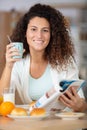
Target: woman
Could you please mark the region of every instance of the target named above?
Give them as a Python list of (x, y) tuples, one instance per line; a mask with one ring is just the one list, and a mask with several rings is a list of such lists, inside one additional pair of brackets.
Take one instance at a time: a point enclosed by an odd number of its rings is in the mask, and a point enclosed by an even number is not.
[[(11, 58), (15, 55), (19, 55), (18, 51), (17, 49), (13, 49), (12, 44), (7, 45), (6, 52), (6, 63), (4, 71), (2, 75), (0, 83), (1, 89), (11, 86), (16, 88), (18, 92), (23, 103), (28, 103), (34, 100), (38, 100), (44, 93), (57, 84), (62, 80), (65, 79), (71, 80), (72, 79), (78, 79), (78, 71), (75, 63), (74, 56), (74, 47), (72, 43), (71, 39), (69, 35), (69, 28), (66, 21), (64, 16), (57, 10), (47, 5), (35, 4), (37, 5), (32, 6), (29, 10), (19, 21), (11, 37), (12, 42), (18, 41), (16, 42), (23, 42), (24, 47), (24, 51), (23, 58), (21, 59), (17, 59)], [(67, 94), (69, 98), (68, 98), (64, 95), (60, 96), (60, 101), (65, 105), (75, 111), (83, 111), (82, 107), (84, 103), (84, 100), (79, 97), (83, 97), (83, 95), (81, 89), (77, 95), (76, 92), (73, 87), (72, 90), (71, 88), (72, 94), (68, 91), (65, 93)], [(78, 106), (78, 102), (80, 102), (79, 104)]]

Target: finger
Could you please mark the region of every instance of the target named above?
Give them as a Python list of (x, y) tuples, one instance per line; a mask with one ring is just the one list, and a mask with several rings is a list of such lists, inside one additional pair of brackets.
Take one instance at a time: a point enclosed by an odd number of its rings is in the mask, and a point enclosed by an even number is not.
[(7, 50), (6, 55), (7, 57), (11, 57), (15, 55), (20, 55), (19, 50), (14, 48), (10, 48), (12, 49)]
[(19, 53), (14, 53), (16, 52), (10, 54), (6, 54), (6, 61), (11, 61), (12, 58), (13, 60), (15, 55), (18, 56), (19, 56)]
[(74, 94), (76, 98), (78, 96), (77, 91), (74, 87), (71, 87), (71, 92), (72, 90), (73, 96)]
[(12, 48), (8, 50), (7, 53), (11, 53), (15, 52), (19, 53), (19, 50), (15, 48)]
[(74, 100), (75, 96), (72, 92), (68, 91), (66, 91), (65, 94), (69, 99)]
[(23, 53), (27, 50), (23, 49)]
[(71, 104), (72, 102), (72, 101), (67, 95), (63, 94), (62, 94), (60, 98), (62, 98), (66, 103)]
[(19, 58), (10, 58), (5, 62), (12, 64), (10, 63), (14, 63), (20, 60)]
[(66, 106), (70, 108), (71, 108), (71, 105), (65, 101), (62, 97), (60, 97), (60, 101)]
[(6, 50), (8, 50), (13, 47), (13, 44), (9, 44), (6, 46)]

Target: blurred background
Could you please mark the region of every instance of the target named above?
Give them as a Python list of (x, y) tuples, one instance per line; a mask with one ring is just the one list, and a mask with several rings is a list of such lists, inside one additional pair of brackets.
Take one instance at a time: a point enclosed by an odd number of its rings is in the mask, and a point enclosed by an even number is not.
[(41, 3), (48, 4), (54, 7), (62, 12), (70, 22), (71, 30), (72, 39), (74, 44), (75, 44), (76, 50), (76, 54), (77, 64), (79, 68), (80, 73), (79, 76), (84, 79), (87, 79), (87, 0), (51, 0), (42, 0), (42, 3), (41, 0), (31, 0), (33, 1), (27, 0), (0, 0), (0, 76), (1, 76), (5, 63), (5, 53), (7, 42), (8, 42), (7, 35), (11, 35), (12, 32), (15, 27), (16, 24), (19, 19), (33, 4), (37, 3)]

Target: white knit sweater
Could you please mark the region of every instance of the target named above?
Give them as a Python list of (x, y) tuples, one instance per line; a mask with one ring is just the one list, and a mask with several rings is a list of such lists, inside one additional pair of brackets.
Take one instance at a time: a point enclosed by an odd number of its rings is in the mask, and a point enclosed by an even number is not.
[[(9, 86), (14, 87), (17, 89), (17, 90), (23, 103), (26, 104), (32, 101), (30, 97), (28, 92), (29, 84), (29, 71), (30, 63), (30, 59), (29, 55), (25, 58), (24, 58), (21, 60), (15, 63), (12, 70), (11, 77), (11, 85)], [(50, 66), (50, 74), (51, 74), (54, 86), (60, 82), (61, 80), (68, 79), (66, 80), (78, 79), (78, 70), (76, 65), (73, 61), (73, 66), (68, 66), (66, 71), (63, 71), (59, 72), (54, 69)], [(83, 97), (83, 93), (82, 90), (79, 90), (78, 95), (79, 93), (80, 97)], [(57, 104), (58, 106), (58, 103)]]

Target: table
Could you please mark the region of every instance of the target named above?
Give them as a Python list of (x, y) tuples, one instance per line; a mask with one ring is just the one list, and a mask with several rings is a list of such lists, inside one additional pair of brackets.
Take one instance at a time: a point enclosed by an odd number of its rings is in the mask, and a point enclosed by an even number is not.
[(24, 119), (13, 119), (8, 117), (4, 117), (0, 116), (0, 130), (20, 130), (18, 129), (23, 130), (82, 130), (83, 127), (84, 129), (87, 128), (87, 115), (81, 119), (71, 120), (63, 120), (56, 117), (49, 117), (46, 119), (41, 120), (33, 119), (28, 119), (30, 118)]

